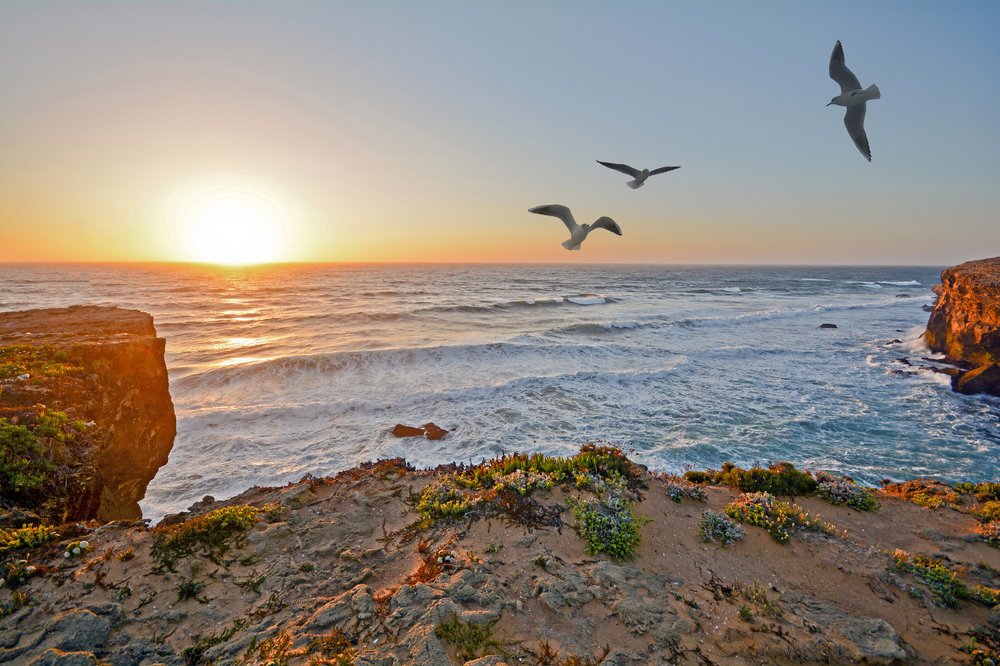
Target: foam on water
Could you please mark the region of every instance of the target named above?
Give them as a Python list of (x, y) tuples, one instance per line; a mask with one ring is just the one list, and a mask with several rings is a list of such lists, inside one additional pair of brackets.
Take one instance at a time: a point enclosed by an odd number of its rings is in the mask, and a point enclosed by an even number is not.
[[(782, 460), (848, 474), (865, 483), (920, 474), (951, 480), (997, 480), (1000, 401), (952, 394), (947, 376), (919, 367), (928, 354), (919, 337), (924, 327), (938, 268), (557, 266), (316, 266), (204, 271), (190, 266), (0, 266), (0, 306), (9, 309), (98, 303), (140, 308), (154, 315), (159, 334), (167, 339), (167, 361), (179, 432), (169, 461), (150, 484), (142, 509), (149, 518), (180, 510), (207, 494), (222, 498), (256, 485), (279, 485), (308, 474), (331, 474), (362, 461), (399, 455), (420, 466), (481, 459), (516, 450), (569, 456), (588, 438), (632, 443), (637, 461), (665, 471)], [(420, 424), (432, 421), (451, 431), (443, 441), (391, 437), (394, 423)], [(881, 286), (906, 286), (910, 295), (895, 298)]]

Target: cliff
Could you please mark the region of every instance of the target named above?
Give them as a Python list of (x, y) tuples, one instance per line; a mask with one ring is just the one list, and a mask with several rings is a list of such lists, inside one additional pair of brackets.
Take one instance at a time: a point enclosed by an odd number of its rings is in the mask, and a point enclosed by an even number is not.
[[(208, 498), (150, 530), (140, 522), (64, 527), (55, 535), (34, 535), (36, 545), (11, 552), (1, 572), (9, 582), (0, 592), (0, 663), (55, 664), (330, 664), (365, 666), (494, 666), (524, 664), (627, 666), (658, 664), (890, 664), (995, 663), (1000, 657), (1000, 538), (995, 519), (997, 485), (958, 490), (937, 482), (913, 482), (872, 492), (861, 511), (814, 494), (780, 498), (795, 510), (776, 521), (731, 520), (724, 514), (761, 498), (722, 484), (697, 485), (616, 462), (615, 471), (594, 456), (566, 460), (509, 458), (501, 464), (417, 472), (400, 459), (364, 465), (330, 478), (308, 478), (281, 488), (257, 488), (220, 503)], [(844, 499), (859, 490), (839, 481), (828, 496)], [(784, 505), (774, 497), (756, 505), (765, 514)], [(769, 483), (767, 469), (744, 478)], [(574, 472), (555, 483), (559, 471)]]
[(157, 337), (151, 316), (135, 310), (79, 306), (67, 308), (0, 313), (0, 418), (4, 419), (8, 441), (18, 441), (19, 433), (30, 431), (38, 444), (25, 440), (14, 451), (8, 447), (0, 477), (8, 523), (35, 514), (42, 522), (54, 524), (93, 519), (104, 521), (141, 518), (138, 502), (157, 471), (166, 462), (177, 430), (164, 359), (165, 340)]
[(970, 368), (969, 372), (956, 376), (953, 386), (958, 391), (970, 393), (985, 392), (1000, 396), (1000, 320), (1000, 257), (967, 262), (944, 270), (941, 275), (941, 284), (933, 288), (939, 297), (930, 318), (924, 336), (926, 342), (933, 351), (945, 353), (949, 361)]

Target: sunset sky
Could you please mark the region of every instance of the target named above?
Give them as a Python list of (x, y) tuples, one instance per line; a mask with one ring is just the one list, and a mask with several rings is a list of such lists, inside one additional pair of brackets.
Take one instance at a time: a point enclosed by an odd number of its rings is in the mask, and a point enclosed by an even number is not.
[[(0, 0), (0, 261), (355, 261), (950, 264), (1000, 253), (1000, 2), (746, 2), (448, 1), (148, 2)], [(878, 84), (883, 98), (869, 103), (865, 125), (874, 159), (866, 163), (843, 127), (844, 108), (824, 105), (840, 90), (827, 74), (830, 53), (838, 38), (861, 85)], [(569, 233), (558, 220), (527, 213), (529, 207), (551, 203), (567, 204), (582, 223), (606, 214), (619, 222), (624, 235), (595, 232), (577, 253), (561, 248)], [(597, 159), (649, 167), (682, 165), (632, 191), (625, 176), (596, 164)]]

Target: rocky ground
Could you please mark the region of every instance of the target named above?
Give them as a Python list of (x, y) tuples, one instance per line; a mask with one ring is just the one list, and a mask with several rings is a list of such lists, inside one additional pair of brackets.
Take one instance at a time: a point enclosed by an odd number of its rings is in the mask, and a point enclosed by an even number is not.
[[(988, 649), (1000, 634), (1000, 613), (990, 607), (997, 601), (946, 597), (955, 581), (978, 591), (1000, 588), (1000, 551), (988, 545), (981, 518), (990, 504), (936, 482), (918, 482), (874, 492), (880, 508), (863, 512), (814, 496), (783, 498), (833, 525), (825, 531), (794, 530), (788, 543), (778, 543), (764, 528), (744, 523), (745, 537), (726, 546), (703, 540), (698, 527), (705, 511), (721, 512), (742, 493), (723, 485), (697, 486), (639, 469), (629, 492), (641, 539), (632, 559), (590, 553), (570, 504), (595, 493), (568, 483), (530, 492), (530, 512), (516, 507), (492, 517), (455, 521), (422, 519), (415, 498), (430, 484), (440, 482), (451, 470), (412, 471), (400, 461), (387, 461), (321, 479), (308, 479), (282, 488), (255, 488), (226, 502), (205, 501), (151, 529), (141, 522), (66, 525), (49, 544), (5, 552), (35, 568), (17, 589), (0, 588), (0, 662), (40, 664), (476, 664), (607, 664), (970, 663), (972, 649)], [(242, 530), (214, 522), (217, 541), (164, 552), (164, 541), (224, 507), (257, 506)], [(937, 559), (941, 567), (928, 577), (905, 565), (919, 555)]]

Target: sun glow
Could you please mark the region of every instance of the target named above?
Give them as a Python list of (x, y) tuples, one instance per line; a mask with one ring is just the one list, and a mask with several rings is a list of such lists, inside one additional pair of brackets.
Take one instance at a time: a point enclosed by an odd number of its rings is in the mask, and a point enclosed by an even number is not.
[(241, 265), (289, 260), (296, 220), (292, 207), (280, 198), (266, 185), (246, 179), (227, 177), (214, 177), (187, 184), (176, 191), (170, 205), (170, 227), (183, 259), (198, 262), (233, 265)]

